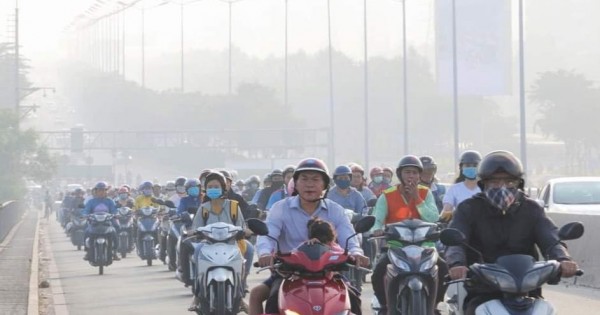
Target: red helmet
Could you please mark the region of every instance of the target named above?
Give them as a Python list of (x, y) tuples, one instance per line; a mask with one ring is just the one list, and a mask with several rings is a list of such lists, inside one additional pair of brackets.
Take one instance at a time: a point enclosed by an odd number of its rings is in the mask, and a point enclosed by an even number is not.
[(376, 175), (382, 175), (383, 173), (383, 169), (380, 167), (373, 167), (370, 172), (370, 177), (372, 178)]
[(305, 171), (315, 171), (321, 173), (324, 181), (325, 181), (325, 189), (329, 186), (330, 179), (328, 169), (326, 165), (322, 160), (315, 158), (308, 158), (299, 162), (299, 163), (294, 172), (293, 177), (294, 181), (296, 181), (301, 173)]
[(126, 186), (121, 186), (123, 187), (119, 188), (118, 193), (119, 194), (125, 193), (129, 194), (130, 191), (128, 187)]

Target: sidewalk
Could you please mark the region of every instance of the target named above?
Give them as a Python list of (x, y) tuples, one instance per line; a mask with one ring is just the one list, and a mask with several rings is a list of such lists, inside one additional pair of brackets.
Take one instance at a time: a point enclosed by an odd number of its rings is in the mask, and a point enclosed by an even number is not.
[(0, 314), (9, 314), (14, 315), (27, 314), (32, 250), (37, 218), (37, 211), (28, 211), (24, 218), (23, 222), (17, 230), (12, 240), (7, 245), (0, 254)]

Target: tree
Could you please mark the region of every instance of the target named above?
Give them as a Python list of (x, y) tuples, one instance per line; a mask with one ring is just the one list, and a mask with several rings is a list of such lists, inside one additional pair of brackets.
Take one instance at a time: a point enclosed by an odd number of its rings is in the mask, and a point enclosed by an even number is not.
[(540, 73), (533, 85), (529, 97), (531, 101), (538, 104), (542, 116), (536, 123), (544, 134), (564, 142), (569, 156), (580, 163), (568, 163), (572, 165), (579, 164), (580, 169), (586, 168), (592, 154), (600, 148), (600, 141), (597, 135), (597, 120), (600, 115), (600, 89), (590, 80), (583, 75), (574, 71), (559, 70)]

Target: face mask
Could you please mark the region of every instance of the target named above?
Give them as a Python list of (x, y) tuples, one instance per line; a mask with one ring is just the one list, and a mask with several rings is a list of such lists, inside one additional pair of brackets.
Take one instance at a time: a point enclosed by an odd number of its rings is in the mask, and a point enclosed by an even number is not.
[(258, 187), (258, 183), (251, 183), (250, 186), (251, 189), (257, 189)]
[(206, 191), (207, 196), (211, 199), (218, 199), (222, 194), (222, 189), (220, 188), (208, 188)]
[(377, 183), (375, 184), (380, 184), (383, 180), (383, 176), (376, 176), (373, 178), (373, 182)]
[(517, 188), (499, 187), (501, 188), (490, 188), (486, 189), (485, 194), (488, 199), (492, 205), (501, 210), (505, 210), (509, 208), (514, 202), (516, 198), (517, 192)]
[(464, 167), (462, 170), (462, 174), (468, 179), (476, 179), (477, 175), (477, 168), (475, 167)]
[(383, 180), (384, 183), (386, 184), (390, 184), (392, 180), (391, 179), (391, 178), (384, 177)]
[(334, 181), (336, 185), (336, 186), (342, 189), (346, 189), (351, 186), (350, 185), (351, 181), (349, 180), (336, 180)]
[(142, 191), (144, 196), (152, 196), (153, 192), (153, 190), (151, 189), (145, 189)]
[(200, 188), (198, 187), (191, 187), (187, 189), (188, 196), (189, 195), (195, 197), (199, 196), (200, 190)]
[(122, 200), (126, 200), (128, 197), (128, 195), (126, 194), (119, 194), (119, 199)]
[(272, 181), (271, 187), (277, 188), (281, 188), (283, 186), (284, 182), (282, 181)]

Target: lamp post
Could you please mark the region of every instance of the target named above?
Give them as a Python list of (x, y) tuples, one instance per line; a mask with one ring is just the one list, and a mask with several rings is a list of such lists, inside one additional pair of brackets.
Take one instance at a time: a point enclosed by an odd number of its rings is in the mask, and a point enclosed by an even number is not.
[(527, 150), (526, 127), (525, 88), (524, 65), (524, 41), (523, 0), (519, 0), (519, 61), (519, 74), (520, 96), (520, 143), (521, 159), (525, 176), (527, 173)]
[(285, 8), (285, 23), (284, 30), (285, 34), (284, 38), (284, 103), (286, 110), (288, 107), (288, 0), (284, 0)]
[(335, 134), (334, 103), (333, 84), (334, 80), (333, 79), (332, 54), (331, 14), (330, 1), (331, 0), (327, 0), (327, 11), (328, 33), (328, 56), (329, 76), (330, 116), (330, 127), (329, 152), (331, 164), (329, 165), (335, 165)]
[(232, 91), (232, 7), (234, 3), (241, 1), (242, 0), (220, 0), (228, 4), (229, 21), (228, 22), (228, 43), (229, 47), (228, 60), (228, 94), (231, 95)]
[(364, 30), (364, 114), (365, 144), (364, 142), (365, 158), (364, 164), (367, 168), (369, 165), (369, 115), (368, 107), (369, 103), (368, 78), (368, 45), (367, 22), (367, 0), (363, 1), (364, 14), (363, 18)]
[(459, 135), (458, 96), (458, 78), (457, 55), (457, 49), (456, 34), (457, 30), (456, 25), (456, 1), (452, 0), (452, 40), (453, 62), (453, 97), (454, 119), (454, 153), (455, 161), (454, 165), (458, 165), (459, 157)]

